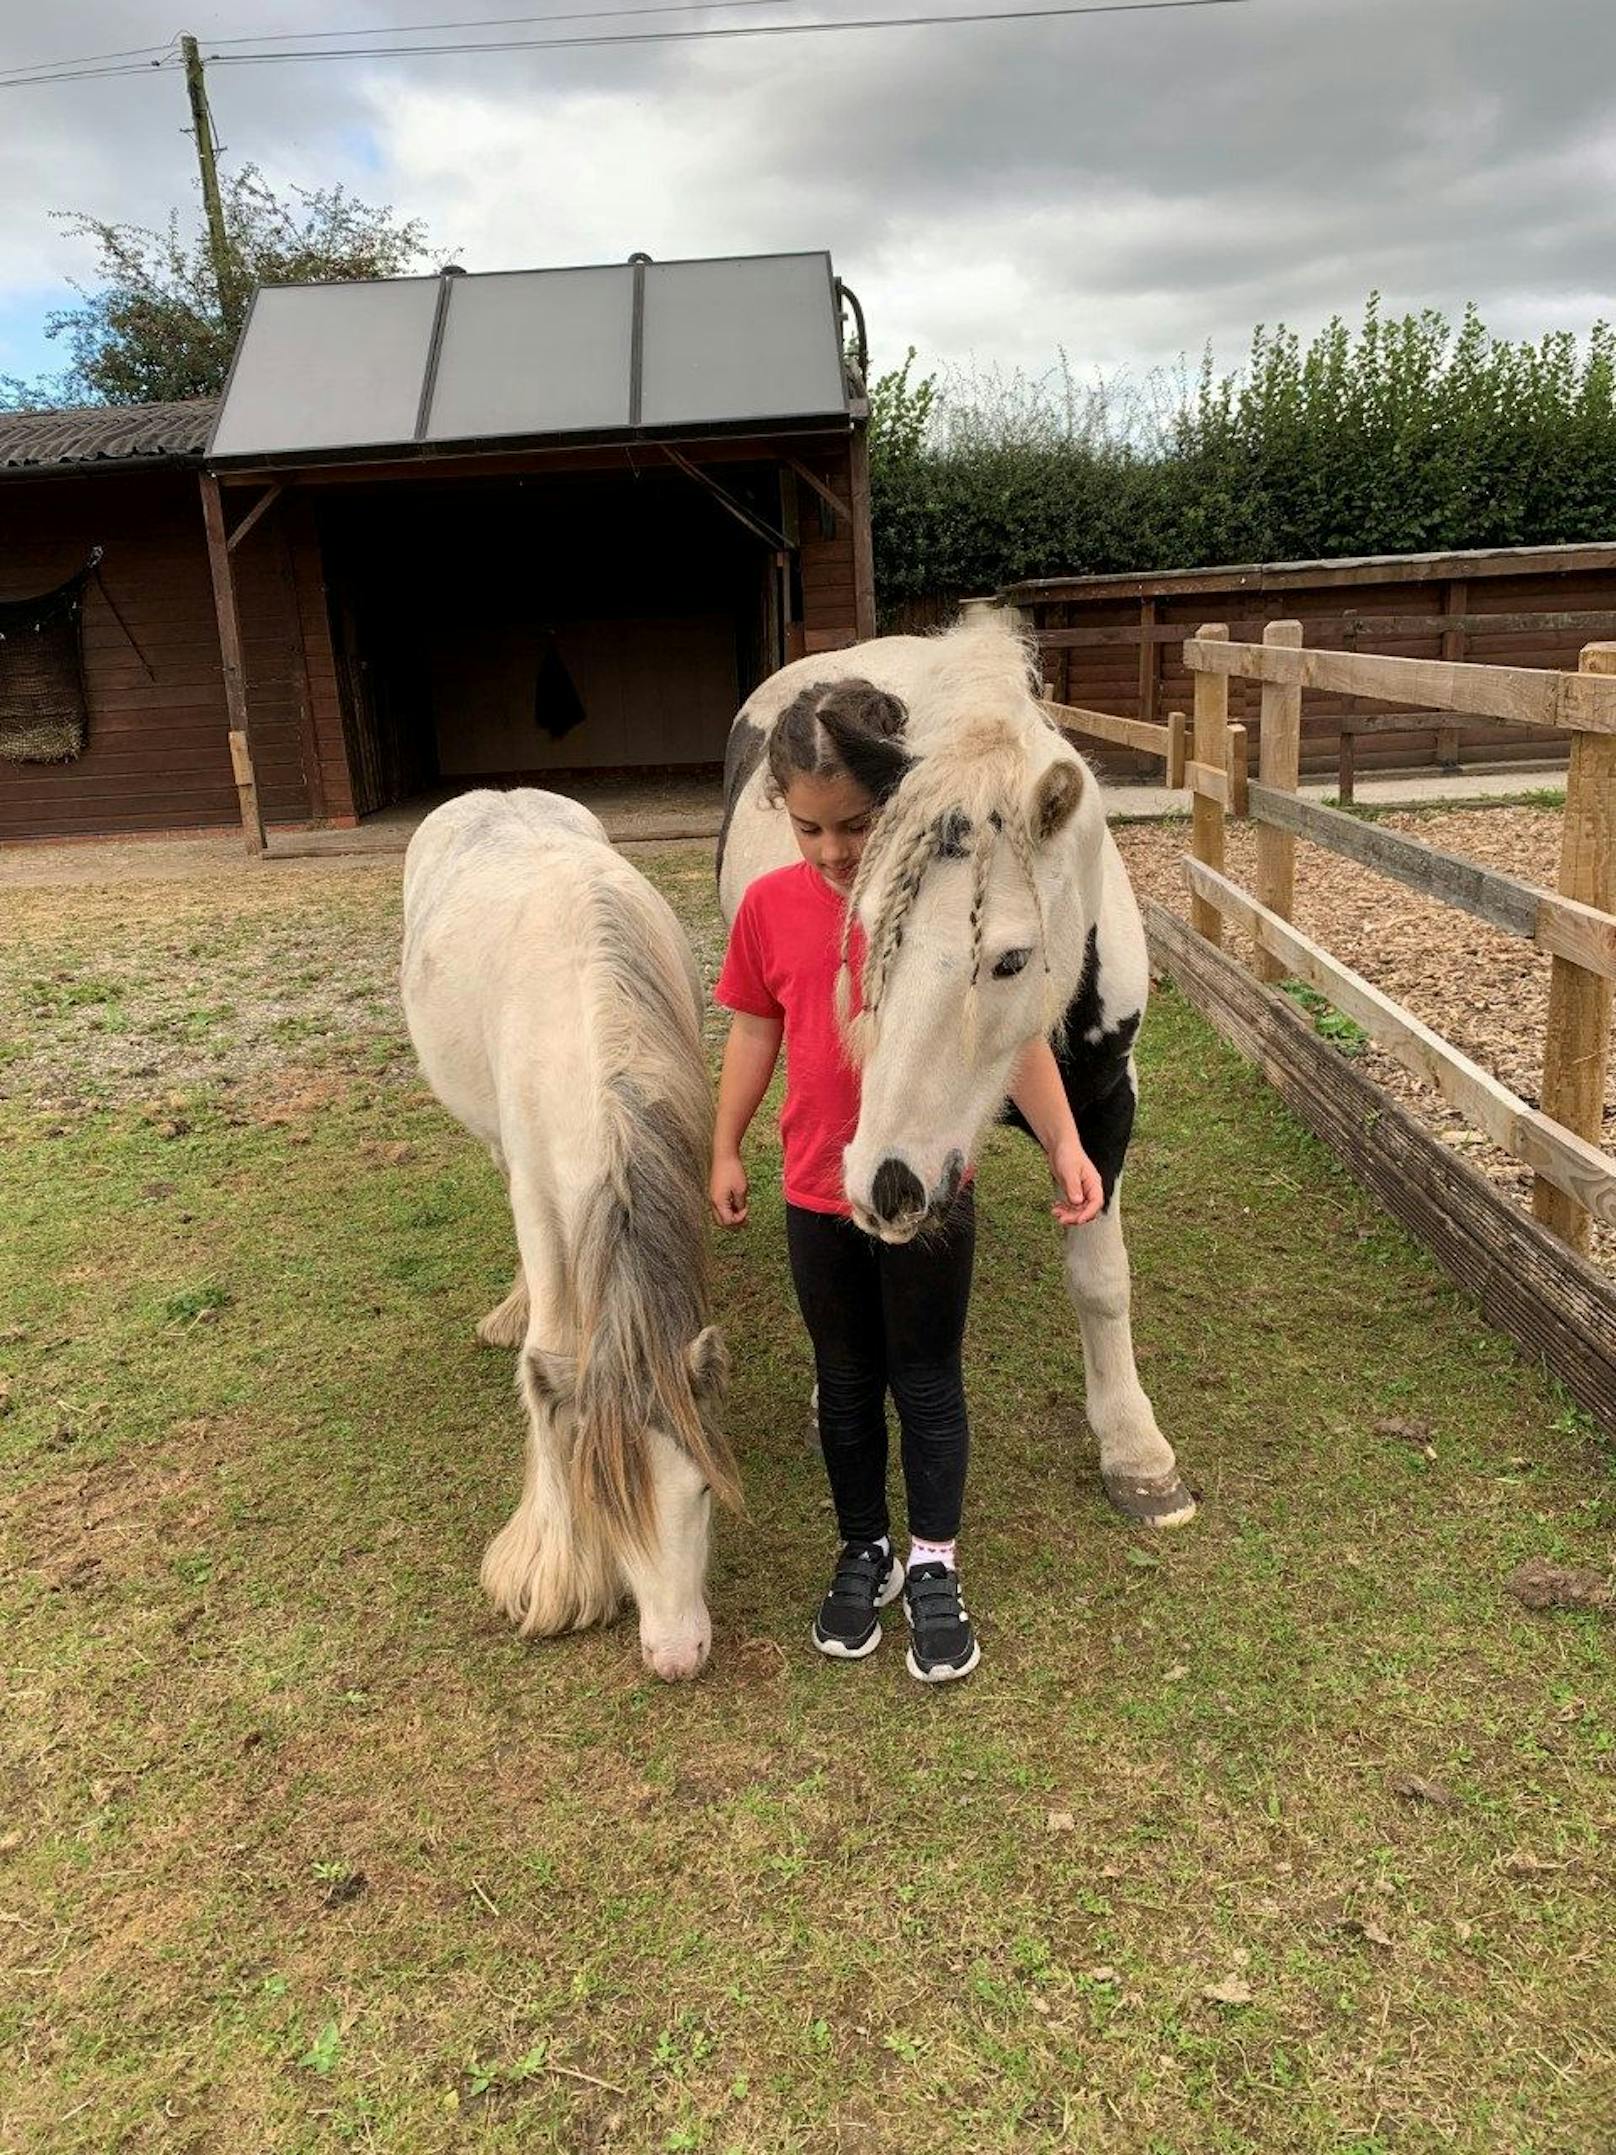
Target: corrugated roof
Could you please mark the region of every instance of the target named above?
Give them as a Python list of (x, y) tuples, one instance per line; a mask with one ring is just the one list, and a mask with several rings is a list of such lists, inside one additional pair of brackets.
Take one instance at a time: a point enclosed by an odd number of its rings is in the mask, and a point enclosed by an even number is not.
[(495, 443), (644, 439), (848, 418), (850, 398), (842, 359), (840, 301), (829, 256), (823, 252), (576, 268), (260, 288), (255, 296), (208, 449), (209, 462), (245, 464), (428, 454)]
[(199, 463), (219, 402), (214, 398), (178, 402), (20, 412), (0, 411), (0, 471), (18, 472), (116, 464)]

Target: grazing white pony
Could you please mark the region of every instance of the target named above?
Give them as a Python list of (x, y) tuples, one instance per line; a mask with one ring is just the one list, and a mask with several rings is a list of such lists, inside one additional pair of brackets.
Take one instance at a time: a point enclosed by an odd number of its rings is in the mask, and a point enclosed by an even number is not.
[(697, 975), (687, 942), (667, 904), (611, 846), (599, 821), (575, 802), (539, 790), (473, 791), (429, 814), (411, 841), (405, 861), (402, 993), (410, 1035), (433, 1092), (492, 1155), (509, 1191), (521, 1262), (512, 1291), (478, 1328), (485, 1344), (516, 1346), (528, 1424), (526, 1480), (517, 1510), (486, 1550), (482, 1585), (526, 1637), (608, 1621), (628, 1593), (637, 1602), (645, 1662), (667, 1680), (696, 1676), (710, 1652), (710, 1623), (704, 1597), (711, 1497), (738, 1502), (735, 1468), (715, 1417), (727, 1369), (721, 1337), (708, 1323), (706, 1184), (712, 1106)]
[(848, 903), (867, 937), (860, 1014), (847, 1023), (848, 1045), (862, 1067), (860, 1120), (844, 1159), (845, 1187), (859, 1225), (889, 1241), (906, 1241), (951, 1200), (987, 1122), (1002, 1116), (1026, 1128), (1005, 1098), (1014, 1061), (1030, 1039), (1050, 1034), (1082, 1141), (1103, 1178), (1106, 1207), (1090, 1225), (1065, 1230), (1065, 1278), (1083, 1339), (1087, 1406), (1106, 1494), (1130, 1518), (1160, 1527), (1180, 1524), (1196, 1510), (1137, 1375), (1130, 1325), (1131, 1285), (1117, 1190), (1138, 1096), (1132, 1049), (1149, 990), (1148, 954), (1138, 909), (1104, 815), (1098, 782), (1038, 701), (1028, 646), (1005, 614), (974, 616), (939, 637), (891, 637), (792, 663), (762, 685), (737, 716), (728, 744), (718, 865), (721, 905), (730, 919), (751, 880), (798, 857), (786, 814), (771, 797), (765, 751), (771, 729), (789, 703), (809, 694), (828, 748), (883, 804)]

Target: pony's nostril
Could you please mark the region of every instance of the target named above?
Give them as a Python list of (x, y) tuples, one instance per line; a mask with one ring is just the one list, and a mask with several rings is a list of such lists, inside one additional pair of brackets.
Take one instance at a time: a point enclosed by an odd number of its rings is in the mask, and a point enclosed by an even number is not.
[(873, 1180), (871, 1198), (873, 1211), (880, 1220), (889, 1223), (904, 1215), (923, 1211), (926, 1202), (924, 1189), (913, 1171), (899, 1159), (888, 1157), (879, 1164)]

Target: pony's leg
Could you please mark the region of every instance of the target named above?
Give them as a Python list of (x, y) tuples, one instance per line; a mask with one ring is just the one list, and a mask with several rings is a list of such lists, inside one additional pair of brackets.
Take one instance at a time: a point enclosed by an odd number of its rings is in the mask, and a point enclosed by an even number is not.
[(1068, 1292), (1078, 1318), (1084, 1352), (1087, 1418), (1099, 1444), (1101, 1480), (1110, 1501), (1131, 1520), (1165, 1529), (1193, 1518), (1197, 1504), (1179, 1474), (1174, 1452), (1158, 1427), (1152, 1405), (1139, 1380), (1131, 1335), (1131, 1279), (1120, 1214), (1120, 1186), (1114, 1185), (1106, 1209), (1089, 1225), (1065, 1230), (1064, 1268)]
[(481, 1584), (493, 1603), (527, 1636), (548, 1635), (609, 1620), (621, 1604), (621, 1582), (599, 1532), (574, 1516), (566, 1449), (571, 1409), (549, 1378), (549, 1354), (563, 1339), (563, 1280), (547, 1260), (538, 1225), (540, 1206), (530, 1199), (514, 1204), (523, 1274), (530, 1290), (527, 1330), (519, 1345), (518, 1382), (528, 1421), (523, 1490), (513, 1514), (489, 1544), (481, 1566)]
[[(513, 1284), (504, 1298), (477, 1326), (476, 1336), (480, 1343), (491, 1348), (519, 1348), (527, 1334), (530, 1308), (525, 1266), (519, 1257)], [(510, 1196), (510, 1177), (508, 1164), (501, 1149), (496, 1146), (490, 1148), (492, 1157)]]
[(545, 1636), (606, 1621), (616, 1614), (622, 1597), (617, 1576), (601, 1537), (577, 1519), (572, 1502), (565, 1453), (563, 1419), (571, 1410), (544, 1386), (535, 1357), (524, 1347), (520, 1364), (520, 1386), (527, 1409), (528, 1433), (524, 1486), (516, 1509), (488, 1546), (481, 1567), (481, 1585), (490, 1599), (524, 1637)]
[(651, 1455), (656, 1524), (652, 1547), (647, 1552), (626, 1548), (620, 1559), (623, 1578), (639, 1609), (642, 1655), (648, 1668), (666, 1681), (688, 1680), (699, 1674), (710, 1652), (711, 1626), (705, 1596), (712, 1499), (700, 1474), (683, 1451), (659, 1432), (646, 1433)]
[(512, 1286), (504, 1298), (477, 1326), (476, 1336), (480, 1344), (493, 1348), (512, 1348), (521, 1346), (529, 1328), (530, 1304), (525, 1269), (519, 1261)]

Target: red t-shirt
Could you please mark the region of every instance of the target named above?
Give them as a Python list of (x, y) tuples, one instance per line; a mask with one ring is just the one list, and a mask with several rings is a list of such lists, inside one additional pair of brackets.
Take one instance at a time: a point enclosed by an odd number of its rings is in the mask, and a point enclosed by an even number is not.
[[(732, 1011), (784, 1021), (786, 1089), (780, 1124), (784, 1156), (783, 1183), (787, 1202), (811, 1211), (852, 1216), (843, 1185), (843, 1153), (855, 1133), (859, 1111), (859, 1079), (845, 1052), (835, 1012), (834, 990), (845, 904), (816, 869), (804, 860), (759, 878), (747, 888), (737, 911), (715, 993), (716, 1002)], [(855, 1012), (864, 951), (862, 931), (855, 925), (849, 951)]]

